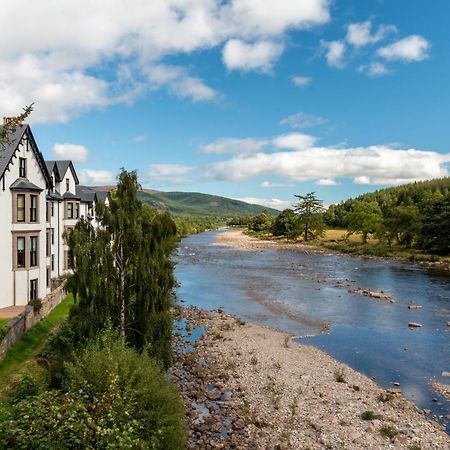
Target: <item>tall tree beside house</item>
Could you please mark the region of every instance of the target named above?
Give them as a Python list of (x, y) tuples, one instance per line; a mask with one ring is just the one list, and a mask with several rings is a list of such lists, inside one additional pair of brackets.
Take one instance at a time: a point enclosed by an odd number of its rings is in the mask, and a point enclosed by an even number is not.
[(137, 199), (138, 184), (136, 172), (123, 171), (119, 174), (117, 189), (112, 197), (109, 208), (99, 207), (98, 212), (102, 225), (97, 231), (82, 220), (67, 237), (69, 248), (69, 263), (74, 270), (68, 282), (77, 302), (71, 313), (70, 322), (79, 339), (91, 336), (110, 323), (119, 330), (126, 341), (140, 351), (147, 350), (167, 367), (171, 361), (171, 319), (169, 310), (171, 305), (169, 294), (174, 282), (169, 253), (176, 235), (176, 226), (168, 214), (160, 214), (145, 205)]
[(9, 137), (15, 130), (19, 126), (29, 117), (33, 110), (33, 103), (24, 108), (21, 114), (6, 119), (2, 127), (0, 127), (0, 152), (3, 148), (3, 147), (9, 143)]
[(298, 199), (298, 201), (294, 208), (294, 210), (298, 217), (299, 235), (303, 236), (304, 241), (307, 241), (323, 235), (324, 229), (323, 212), (324, 214), (323, 201), (318, 199), (314, 192), (310, 192), (303, 196), (301, 195), (295, 195)]

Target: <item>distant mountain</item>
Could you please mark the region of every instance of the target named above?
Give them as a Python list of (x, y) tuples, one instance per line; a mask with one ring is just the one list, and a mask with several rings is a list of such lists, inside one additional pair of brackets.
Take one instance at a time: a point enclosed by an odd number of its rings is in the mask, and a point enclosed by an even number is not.
[(272, 215), (278, 215), (280, 211), (259, 205), (246, 203), (242, 201), (232, 199), (213, 195), (191, 192), (165, 192), (146, 190), (138, 193), (138, 198), (150, 206), (157, 209), (168, 211), (175, 215), (210, 216), (232, 217), (233, 216), (249, 216), (257, 214), (265, 209)]

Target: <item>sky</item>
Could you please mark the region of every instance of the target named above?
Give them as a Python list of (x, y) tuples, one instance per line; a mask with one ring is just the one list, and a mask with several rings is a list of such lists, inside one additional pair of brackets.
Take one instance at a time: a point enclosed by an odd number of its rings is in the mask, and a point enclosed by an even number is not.
[(195, 191), (237, 198), (281, 209), (290, 205), (296, 195), (313, 191), (328, 204), (381, 188), (413, 181), (447, 176), (450, 163), (450, 1), (446, 0), (276, 0), (76, 0), (31, 2), (24, 0), (13, 0), (2, 6), (0, 17), (0, 112), (4, 116), (15, 115), (26, 105), (35, 102), (30, 122), (39, 147), (47, 159), (73, 159), (83, 184), (96, 185), (112, 184), (121, 167), (137, 171), (142, 186), (166, 191)]

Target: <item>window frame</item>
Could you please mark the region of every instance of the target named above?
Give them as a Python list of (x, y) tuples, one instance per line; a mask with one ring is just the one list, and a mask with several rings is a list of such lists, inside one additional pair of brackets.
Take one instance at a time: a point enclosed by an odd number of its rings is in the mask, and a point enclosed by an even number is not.
[(70, 219), (74, 219), (74, 203), (72, 202), (68, 202), (67, 205), (67, 218)]
[(26, 178), (27, 170), (27, 159), (25, 158), (19, 157), (19, 177), (22, 178)]
[[(26, 195), (24, 194), (17, 194), (16, 197), (16, 219), (17, 223), (25, 223), (26, 221)], [(23, 199), (23, 205), (19, 207), (19, 199)], [(22, 212), (22, 218), (19, 218), (19, 212)]]
[[(29, 255), (30, 259), (29, 260), (29, 266), (32, 267), (36, 267), (39, 265), (38, 262), (38, 236), (30, 236), (30, 240)], [(33, 243), (35, 243), (35, 248), (33, 248)]]
[(29, 301), (38, 299), (38, 280), (37, 278), (35, 279), (30, 279), (29, 292)]
[(66, 178), (66, 192), (69, 192), (70, 190), (70, 179), (68, 178)]
[[(17, 236), (16, 239), (16, 262), (15, 267), (19, 269), (26, 268), (26, 240), (25, 236)], [(23, 249), (19, 251), (19, 241), (23, 242)], [(22, 263), (19, 263), (20, 260), (22, 260)], [(18, 256), (21, 255), (20, 257)]]
[(30, 197), (30, 215), (29, 219), (30, 223), (34, 223), (38, 222), (38, 202), (39, 196), (35, 194), (31, 194)]

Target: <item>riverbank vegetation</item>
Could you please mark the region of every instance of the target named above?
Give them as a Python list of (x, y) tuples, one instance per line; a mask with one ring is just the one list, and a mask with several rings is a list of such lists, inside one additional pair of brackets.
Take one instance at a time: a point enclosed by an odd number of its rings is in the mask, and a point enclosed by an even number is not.
[(450, 178), (415, 183), (373, 192), (330, 206), (325, 211), (320, 200), (312, 193), (297, 197), (298, 201), (293, 209), (286, 209), (274, 218), (263, 212), (241, 223), (237, 220), (228, 224), (247, 227), (249, 233), (261, 237), (294, 241), (302, 241), (312, 245), (319, 245), (346, 253), (379, 256), (388, 256), (436, 261), (441, 260), (447, 261), (450, 253)]
[(169, 256), (178, 239), (176, 225), (168, 213), (159, 213), (137, 199), (138, 186), (136, 172), (122, 172), (108, 208), (99, 206), (97, 213), (102, 226), (96, 230), (87, 222), (81, 221), (66, 236), (69, 249), (69, 263), (74, 273), (68, 277), (67, 287), (73, 294), (75, 304), (70, 308), (67, 319), (49, 339), (39, 358), (42, 369), (16, 383), (0, 413), (0, 442), (7, 448), (135, 448), (184, 449), (186, 436), (183, 408), (178, 393), (166, 377), (166, 370), (172, 362), (172, 325), (170, 292), (174, 284), (173, 269)]

